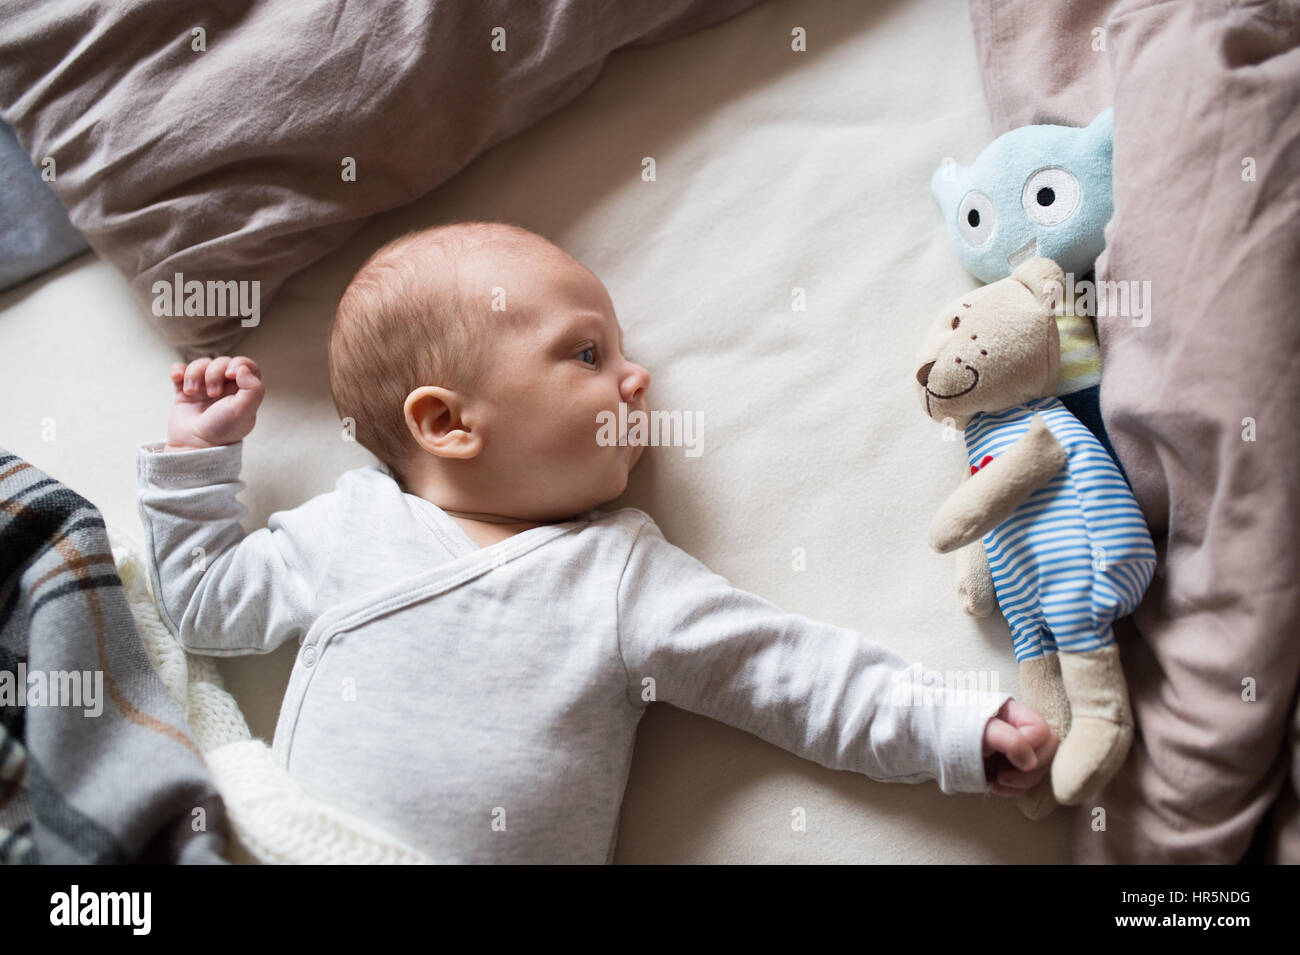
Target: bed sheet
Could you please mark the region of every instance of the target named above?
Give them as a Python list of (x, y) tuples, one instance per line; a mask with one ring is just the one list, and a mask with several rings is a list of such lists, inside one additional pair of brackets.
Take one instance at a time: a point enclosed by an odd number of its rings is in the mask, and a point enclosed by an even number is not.
[[(702, 454), (671, 447), (648, 448), (624, 496), (608, 506), (638, 506), (655, 517), (668, 538), (738, 585), (793, 611), (853, 628), (930, 667), (1019, 689), (1002, 619), (972, 620), (957, 605), (952, 562), (927, 546), (928, 521), (959, 478), (963, 448), (926, 419), (915, 398), (912, 361), (920, 334), (937, 306), (976, 284), (953, 254), (928, 188), (932, 171), (947, 156), (968, 162), (992, 136), (967, 12), (948, 1), (862, 2), (768, 2), (716, 27), (654, 48), (615, 52), (597, 84), (564, 109), (493, 149), (427, 198), (374, 220), (336, 253), (284, 284), (274, 320), (253, 331), (242, 350), (260, 362), (269, 393), (244, 453), (248, 529), (332, 486), (339, 471), (373, 462), (365, 450), (344, 440), (327, 390), (326, 333), (334, 305), (350, 275), (379, 243), (408, 229), (461, 218), (505, 219), (545, 234), (593, 269), (611, 290), (629, 353), (652, 370), (655, 407), (695, 412), (704, 423)], [(623, 811), (617, 862), (1056, 862), (1064, 860), (1065, 814), (1029, 823), (1011, 801), (992, 796), (944, 796), (935, 785), (886, 784), (803, 761), (746, 733), (657, 704), (642, 721)], [(137, 445), (163, 437), (172, 388), (165, 370), (175, 357), (135, 306), (123, 277), (87, 255), (0, 297), (0, 416), (7, 445), (99, 505), (109, 523), (140, 537), (135, 505)], [(270, 739), (293, 656), (290, 645), (271, 655), (219, 661), (255, 735)], [(795, 28), (806, 31), (806, 53), (791, 49)]]

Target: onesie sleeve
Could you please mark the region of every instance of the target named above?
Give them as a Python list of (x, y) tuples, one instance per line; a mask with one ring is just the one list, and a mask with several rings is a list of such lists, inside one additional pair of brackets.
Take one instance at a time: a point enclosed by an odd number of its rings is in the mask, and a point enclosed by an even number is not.
[(246, 486), (239, 480), (243, 444), (162, 453), (163, 441), (139, 446), (137, 504), (145, 533), (148, 564), (162, 619), (186, 649), (202, 655), (225, 656), (271, 652), (291, 637), (302, 637), (314, 619), (315, 596), (326, 571), (332, 547), (334, 494), (320, 495), (297, 508), (272, 514), (267, 526), (246, 535), (239, 522), (248, 511), (235, 497)]
[(829, 768), (854, 771), (879, 781), (913, 783), (935, 779), (943, 792), (990, 792), (982, 749), (985, 726), (1012, 694), (946, 684), (941, 674), (911, 663), (855, 631), (784, 612), (766, 600), (737, 588), (667, 540), (652, 519), (638, 529), (619, 582), (617, 604), (619, 652), (627, 669), (629, 702), (640, 707), (655, 699), (724, 722)]

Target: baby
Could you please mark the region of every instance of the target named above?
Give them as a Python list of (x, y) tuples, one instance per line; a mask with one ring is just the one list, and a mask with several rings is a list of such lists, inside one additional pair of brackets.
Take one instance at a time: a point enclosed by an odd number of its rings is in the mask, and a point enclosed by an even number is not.
[(385, 463), (344, 472), (333, 490), (270, 517), (267, 527), (244, 534), (238, 494), (242, 447), (264, 394), (258, 364), (246, 357), (203, 359), (171, 367), (175, 396), (166, 440), (140, 446), (140, 507), (163, 617), (188, 651), (211, 655), (267, 653), (293, 638), (300, 645), (272, 744), (277, 760), (309, 793), (375, 823), (440, 862), (611, 862), (637, 725), (649, 702), (659, 700), (723, 721), (827, 767), (894, 782), (937, 781), (942, 791), (1015, 795), (1044, 779), (1058, 741), (1040, 715), (1004, 693), (936, 692), (943, 680), (851, 630), (794, 615), (736, 587), (666, 540), (652, 518), (638, 509), (597, 510), (623, 492), (643, 447), (597, 440), (599, 413), (647, 408), (648, 370), (628, 358), (609, 293), (594, 274), (541, 236), (501, 223), (456, 223), (398, 238), (367, 260), (342, 296), (329, 339), (329, 374), (336, 408), (359, 442)]

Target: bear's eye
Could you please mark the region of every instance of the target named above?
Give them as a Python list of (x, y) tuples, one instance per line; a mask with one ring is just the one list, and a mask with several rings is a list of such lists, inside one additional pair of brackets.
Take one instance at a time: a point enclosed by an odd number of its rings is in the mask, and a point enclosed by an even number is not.
[(956, 329), (959, 325), (960, 321), (959, 317), (955, 316), (951, 324), (952, 329)]

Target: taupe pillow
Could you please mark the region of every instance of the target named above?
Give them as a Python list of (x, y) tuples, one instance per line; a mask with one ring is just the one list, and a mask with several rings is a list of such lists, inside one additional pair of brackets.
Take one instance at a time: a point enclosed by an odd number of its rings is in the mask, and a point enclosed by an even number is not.
[(263, 316), (282, 280), (337, 246), (372, 214), (407, 203), (449, 179), (479, 153), (571, 100), (595, 80), (611, 50), (661, 42), (730, 17), (759, 0), (552, 0), (525, 4), (508, 0), (396, 0), (368, 3), (302, 3), (256, 0), (198, 5), (162, 0), (89, 3), (84, 0), (9, 0), (0, 7), (0, 111), (36, 163), (54, 158), (56, 193), (95, 250), (125, 273), (164, 336), (188, 357), (227, 350)]

